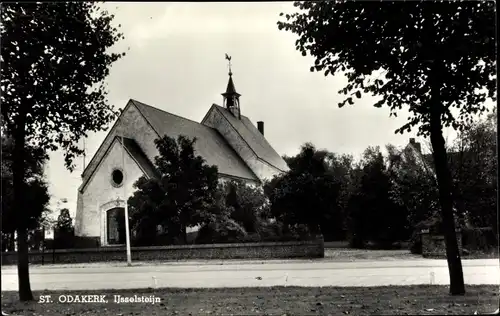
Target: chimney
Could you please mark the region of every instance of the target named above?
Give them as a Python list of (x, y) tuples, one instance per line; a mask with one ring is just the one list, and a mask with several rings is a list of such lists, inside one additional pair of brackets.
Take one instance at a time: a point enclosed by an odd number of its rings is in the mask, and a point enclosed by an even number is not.
[(260, 133), (264, 136), (264, 122), (262, 121), (258, 121), (257, 123), (257, 127)]

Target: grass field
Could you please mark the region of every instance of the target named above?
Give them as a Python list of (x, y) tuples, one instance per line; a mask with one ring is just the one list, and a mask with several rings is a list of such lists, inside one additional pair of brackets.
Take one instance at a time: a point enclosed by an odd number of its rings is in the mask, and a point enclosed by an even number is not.
[[(85, 291), (53, 291), (35, 292), (36, 302), (24, 303), (18, 302), (17, 292), (2, 292), (2, 311), (10, 315), (66, 315), (88, 315), (111, 316), (140, 315), (314, 315), (450, 315), (473, 315), (476, 311), (480, 314), (494, 311), (498, 306), (499, 286), (467, 286), (466, 296), (449, 296), (447, 286), (403, 286), (352, 288), (307, 288), (291, 287), (216, 289), (160, 289)], [(70, 295), (74, 298), (78, 295), (106, 295), (104, 303), (61, 303), (57, 300), (61, 294), (67, 299)], [(145, 302), (129, 303), (114, 303), (114, 295), (145, 297), (158, 299), (155, 304)], [(38, 303), (40, 295), (50, 295), (51, 303)]]

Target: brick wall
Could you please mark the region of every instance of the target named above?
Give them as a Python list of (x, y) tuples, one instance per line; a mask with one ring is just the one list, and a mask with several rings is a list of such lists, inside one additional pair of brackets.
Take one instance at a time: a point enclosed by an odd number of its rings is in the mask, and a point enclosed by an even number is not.
[[(173, 246), (143, 247), (132, 247), (132, 261), (140, 261), (196, 259), (280, 259), (303, 258), (324, 258), (324, 244), (322, 239), (315, 241), (291, 242), (278, 242), (231, 244), (191, 245)], [(100, 247), (102, 248), (84, 249), (64, 249), (52, 251), (40, 252), (30, 252), (29, 258), (31, 264), (69, 263), (108, 262), (111, 261), (126, 261), (126, 251), (124, 247)], [(17, 260), (17, 252), (4, 252), (2, 255), (2, 265), (9, 265), (16, 264)]]
[[(422, 256), (428, 258), (446, 258), (446, 250), (444, 236), (440, 235), (434, 235), (426, 231), (421, 232), (422, 248)], [(461, 231), (456, 232), (457, 237), (457, 241), (459, 249), (460, 254), (462, 255), (462, 240)]]

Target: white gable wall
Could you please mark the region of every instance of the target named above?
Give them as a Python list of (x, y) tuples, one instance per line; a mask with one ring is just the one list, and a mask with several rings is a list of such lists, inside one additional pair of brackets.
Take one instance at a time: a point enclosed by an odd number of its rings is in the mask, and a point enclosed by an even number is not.
[[(129, 101), (119, 119), (114, 125), (106, 137), (85, 171), (84, 178), (91, 177), (95, 177), (98, 170), (95, 170), (93, 175), (91, 175), (94, 168), (98, 165), (102, 158), (106, 154), (106, 150), (115, 139), (116, 136), (122, 136), (134, 139), (147, 156), (153, 157), (158, 154), (154, 141), (158, 136), (133, 103)], [(97, 197), (93, 197), (91, 192), (87, 192), (90, 182), (96, 181), (91, 178), (87, 184), (79, 188), (77, 200), (77, 210), (75, 218), (75, 234), (78, 236), (92, 236), (96, 237), (95, 233), (92, 228), (88, 228), (88, 221), (91, 221), (92, 215), (87, 216), (87, 211), (90, 204), (93, 204), (91, 211), (96, 212)], [(108, 180), (106, 184), (111, 184)]]
[(129, 138), (134, 139), (136, 142), (148, 157), (154, 157), (158, 155), (158, 152), (154, 143), (154, 141), (158, 136), (133, 103), (129, 102), (125, 108), (119, 119), (106, 137), (101, 146), (103, 150), (97, 152), (85, 171), (84, 176), (87, 176), (98, 163), (113, 140), (114, 140), (115, 136), (122, 136)]
[[(125, 187), (127, 198), (131, 196), (135, 190), (133, 187), (134, 182), (140, 178), (144, 174), (134, 159), (130, 156), (125, 149), (124, 154), (125, 167), (122, 168), (122, 147), (119, 141), (115, 139), (109, 151), (100, 164), (87, 185), (84, 192), (79, 194), (75, 227), (75, 233), (77, 236), (96, 237), (101, 237), (101, 244), (104, 244), (104, 226), (105, 211), (115, 206), (111, 202), (118, 199), (123, 200)], [(112, 183), (111, 173), (116, 168), (123, 169), (124, 178), (122, 187), (115, 187)]]

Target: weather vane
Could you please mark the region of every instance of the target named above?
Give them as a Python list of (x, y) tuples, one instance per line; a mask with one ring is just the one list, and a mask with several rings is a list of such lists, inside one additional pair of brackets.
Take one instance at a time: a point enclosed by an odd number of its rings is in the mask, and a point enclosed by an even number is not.
[(230, 77), (232, 75), (231, 66), (231, 58), (233, 58), (226, 53), (225, 55), (225, 59), (228, 60), (228, 65), (229, 73)]

